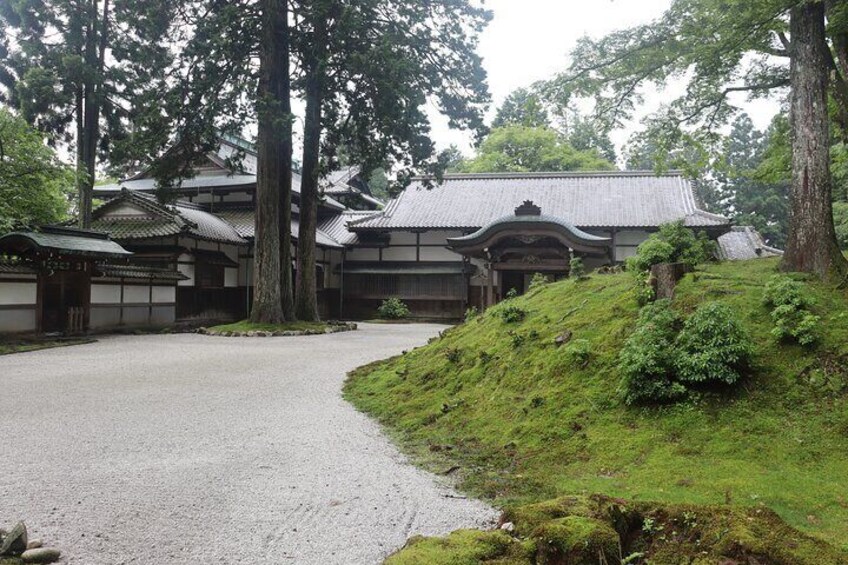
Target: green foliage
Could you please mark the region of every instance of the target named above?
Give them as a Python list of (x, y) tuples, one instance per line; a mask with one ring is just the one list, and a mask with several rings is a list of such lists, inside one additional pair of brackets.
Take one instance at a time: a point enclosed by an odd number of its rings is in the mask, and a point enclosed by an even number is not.
[(666, 299), (645, 306), (641, 309), (636, 329), (626, 341), (619, 355), (619, 367), (623, 377), (622, 385), (624, 392), (624, 397), (627, 404), (662, 402), (677, 400), (686, 394), (686, 387), (675, 380), (674, 373), (677, 356), (675, 341), (680, 324), (680, 319)]
[(735, 385), (749, 365), (753, 347), (731, 308), (726, 305), (716, 302), (707, 302), (699, 307), (686, 321), (683, 329), (677, 339), (678, 354), (675, 363), (676, 375), (679, 380), (686, 383), (712, 384), (710, 383)]
[(591, 344), (588, 340), (582, 339), (576, 339), (569, 344), (565, 349), (565, 355), (571, 364), (585, 368), (588, 364), (592, 355), (592, 349)]
[(456, 348), (449, 348), (444, 351), (445, 358), (452, 363), (458, 363), (461, 359), (462, 353), (460, 349)]
[(715, 245), (703, 231), (697, 235), (690, 229), (684, 226), (682, 222), (663, 224), (658, 233), (653, 234), (638, 247), (636, 255), (628, 259), (627, 263), (628, 269), (636, 271), (646, 271), (656, 264), (681, 262), (694, 267), (711, 259), (715, 250)]
[(586, 271), (585, 266), (582, 259), (578, 257), (572, 257), (569, 263), (569, 277), (578, 280), (583, 280), (586, 276)]
[(837, 239), (841, 249), (844, 250), (848, 250), (848, 202), (836, 202), (833, 204), (834, 210), (834, 220)]
[(736, 384), (750, 361), (751, 345), (739, 321), (726, 305), (715, 302), (704, 303), (684, 322), (681, 331), (681, 320), (667, 299), (642, 307), (636, 329), (626, 342), (619, 356), (619, 365), (622, 371), (625, 402), (629, 404), (640, 404), (672, 401), (684, 397), (690, 385)]
[(68, 198), (73, 189), (74, 179), (73, 171), (59, 162), (53, 151), (45, 144), (42, 135), (27, 125), (25, 121), (5, 109), (0, 108), (0, 234), (15, 228), (57, 223), (66, 218), (68, 210)]
[(518, 125), (509, 125), (499, 128), (493, 129), (480, 146), (477, 156), (465, 162), (462, 167), (463, 172), (474, 173), (497, 172), (527, 172), (613, 170), (613, 165), (598, 154), (596, 150), (580, 151), (576, 150), (555, 131), (549, 128)]
[(480, 313), (477, 307), (473, 306), (467, 308), (465, 314), (464, 319), (466, 323), (471, 321), (479, 317)]
[(515, 125), (531, 128), (546, 128), (551, 127), (550, 119), (541, 99), (538, 94), (525, 88), (519, 88), (512, 92), (504, 101), (498, 109), (492, 124), (492, 128), (500, 128)]
[(543, 287), (551, 282), (551, 278), (542, 273), (533, 273), (528, 289), (528, 291), (532, 291)]
[(496, 315), (505, 323), (509, 324), (518, 323), (524, 320), (527, 314), (526, 310), (514, 304), (506, 304), (496, 309)]
[(654, 234), (641, 243), (637, 249), (637, 254), (627, 259), (627, 268), (635, 272), (642, 273), (649, 270), (654, 265), (673, 262), (674, 254), (674, 247), (669, 243)]
[(404, 319), (408, 317), (410, 313), (408, 306), (401, 300), (397, 298), (390, 298), (383, 301), (381, 305), (378, 308), (378, 314), (381, 319)]
[(815, 301), (805, 289), (803, 283), (782, 275), (776, 275), (769, 280), (763, 295), (763, 304), (771, 310), (771, 317), (774, 323), (771, 333), (776, 339), (781, 340), (791, 339), (804, 346), (811, 346), (815, 344), (818, 338), (818, 326), (821, 318), (808, 310), (815, 305)]

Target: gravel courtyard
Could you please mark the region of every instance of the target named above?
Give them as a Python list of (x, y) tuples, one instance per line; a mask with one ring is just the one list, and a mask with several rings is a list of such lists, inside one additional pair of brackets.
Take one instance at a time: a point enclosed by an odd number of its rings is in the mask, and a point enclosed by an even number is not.
[(375, 564), (415, 534), (442, 534), (458, 528), (485, 525), (497, 517), (494, 510), (481, 503), (459, 498), (436, 478), (409, 465), (372, 422), (341, 399), (340, 390), (347, 370), (422, 344), (441, 328), (428, 325), (362, 325), (357, 332), (294, 338), (221, 338), (189, 334), (150, 336), (107, 337), (94, 344), (0, 357), (0, 527), (24, 518), (32, 534), (64, 552), (63, 562), (76, 564), (269, 563)]

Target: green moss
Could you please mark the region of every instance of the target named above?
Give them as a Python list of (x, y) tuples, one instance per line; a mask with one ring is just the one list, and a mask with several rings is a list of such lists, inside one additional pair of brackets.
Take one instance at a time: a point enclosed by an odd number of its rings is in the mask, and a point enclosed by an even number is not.
[[(790, 525), (810, 535), (848, 550), (848, 500), (843, 481), (848, 462), (848, 300), (846, 292), (798, 276), (815, 299), (814, 314), (821, 316), (819, 344), (815, 350), (777, 342), (771, 334), (773, 322), (761, 300), (766, 283), (777, 270), (777, 260), (711, 265), (686, 276), (678, 288), (674, 308), (687, 316), (706, 300), (717, 301), (734, 310), (755, 348), (750, 368), (734, 388), (706, 390), (677, 405), (655, 408), (626, 407), (622, 401), (618, 352), (634, 328), (638, 309), (630, 274), (596, 275), (583, 282), (565, 281), (546, 285), (508, 303), (526, 312), (524, 319), (507, 325), (497, 314), (503, 305), (452, 329), (427, 346), (352, 373), (344, 394), (360, 409), (378, 418), (418, 463), (437, 472), (459, 465), (460, 488), (511, 509), (565, 495), (598, 493), (629, 500), (650, 500), (668, 504), (725, 505), (747, 509), (771, 508)], [(573, 362), (567, 346), (557, 347), (554, 339), (565, 332), (589, 344), (592, 359), (586, 364)], [(509, 332), (533, 337), (515, 348)], [(461, 358), (450, 362), (446, 351), (461, 350)]]
[(28, 340), (18, 340), (10, 339), (6, 341), (0, 341), (0, 355), (19, 353), (62, 347), (95, 343), (94, 339), (81, 338), (79, 339), (41, 340), (36, 339)]
[(599, 563), (608, 563), (616, 560), (620, 554), (619, 537), (616, 531), (608, 524), (600, 520), (579, 516), (567, 516), (567, 517), (547, 522), (538, 528), (532, 536), (536, 543), (536, 563), (540, 565), (567, 563), (573, 565), (595, 565)]
[(531, 565), (531, 548), (521, 543), (502, 531), (484, 532), (473, 530), (459, 530), (444, 538), (427, 538), (419, 536), (410, 539), (405, 548), (385, 561), (386, 565), (475, 565), (482, 563), (504, 565)]

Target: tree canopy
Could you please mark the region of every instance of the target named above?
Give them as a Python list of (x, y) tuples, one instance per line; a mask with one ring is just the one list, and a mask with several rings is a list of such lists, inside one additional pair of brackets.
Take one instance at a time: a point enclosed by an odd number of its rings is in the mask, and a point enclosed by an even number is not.
[(65, 219), (68, 211), (68, 197), (73, 188), (73, 171), (60, 163), (52, 149), (45, 144), (43, 136), (32, 128), (21, 118), (0, 107), (0, 233), (16, 228), (56, 223)]
[(461, 165), (462, 172), (474, 173), (497, 172), (532, 172), (610, 170), (615, 167), (594, 149), (577, 150), (557, 132), (550, 128), (531, 127), (518, 125), (493, 129), (480, 146), (476, 157), (466, 161)]
[(547, 110), (540, 95), (532, 90), (525, 88), (519, 88), (512, 92), (504, 101), (498, 109), (492, 124), (492, 128), (499, 128), (511, 125), (519, 125), (529, 127), (551, 127), (551, 121)]

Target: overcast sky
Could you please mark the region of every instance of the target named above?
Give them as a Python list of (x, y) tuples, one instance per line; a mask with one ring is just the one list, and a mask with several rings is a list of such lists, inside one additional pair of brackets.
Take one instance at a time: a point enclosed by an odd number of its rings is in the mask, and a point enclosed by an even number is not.
[[(579, 38), (585, 35), (601, 37), (612, 31), (648, 22), (659, 17), (670, 4), (670, 0), (534, 0), (486, 0), (485, 5), (494, 12), (494, 18), (482, 36), (479, 51), (484, 60), (493, 99), (492, 113), (508, 94), (517, 88), (527, 86), (538, 80), (549, 78), (569, 65), (568, 56)], [(466, 152), (470, 152), (469, 135), (449, 130), (443, 120), (434, 119), (434, 138), (441, 149), (455, 142)], [(765, 128), (778, 108), (775, 103), (759, 101), (745, 106), (759, 128)], [(655, 109), (664, 96), (660, 94), (646, 101), (646, 111)], [(618, 146), (624, 144), (630, 132), (619, 132), (612, 137)]]

